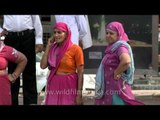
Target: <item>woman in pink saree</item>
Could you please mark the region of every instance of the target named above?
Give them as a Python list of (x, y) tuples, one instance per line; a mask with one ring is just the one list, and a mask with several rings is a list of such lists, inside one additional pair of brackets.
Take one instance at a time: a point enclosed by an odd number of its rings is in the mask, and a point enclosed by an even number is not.
[[(143, 103), (135, 99), (131, 89), (131, 85), (133, 84), (134, 74), (134, 70), (135, 70), (134, 66), (134, 62), (132, 50), (130, 46), (127, 42), (129, 41), (127, 34), (125, 32), (123, 27), (121, 23), (117, 22), (112, 22), (106, 25), (106, 39), (108, 43), (108, 45), (105, 51), (105, 55), (102, 60), (101, 64), (102, 72), (100, 72), (105, 74), (97, 74), (96, 78), (97, 83), (96, 84), (96, 93), (97, 97), (96, 101), (96, 105), (143, 105)], [(103, 78), (103, 81), (100, 81), (100, 85), (98, 84), (100, 79), (98, 78)], [(99, 97), (100, 93), (102, 93), (101, 96), (100, 95)]]
[(49, 38), (48, 41), (45, 52), (42, 57), (41, 64), (41, 68), (44, 69), (48, 67), (50, 69), (50, 73), (48, 77), (47, 84), (45, 101), (44, 105), (78, 105), (82, 104), (82, 95), (83, 79), (84, 63), (83, 52), (81, 48), (77, 45), (72, 43), (71, 40), (71, 32), (69, 28), (66, 23), (60, 22), (59, 22), (54, 25), (54, 33), (53, 37)]
[[(11, 98), (11, 85), (20, 75), (23, 71), (27, 63), (27, 59), (24, 54), (18, 51), (12, 47), (8, 46), (4, 44), (4, 41), (0, 40), (0, 105), (12, 105)], [(17, 66), (12, 74), (8, 74), (7, 68), (8, 64), (8, 60), (9, 61), (16, 63), (17, 63)]]

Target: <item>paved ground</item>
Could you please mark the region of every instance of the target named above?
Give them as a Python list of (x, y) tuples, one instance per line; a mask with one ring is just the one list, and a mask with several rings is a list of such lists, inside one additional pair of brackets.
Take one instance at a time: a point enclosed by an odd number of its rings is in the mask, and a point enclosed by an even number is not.
[[(136, 98), (137, 99), (143, 102), (144, 103), (146, 104), (144, 105), (160, 105), (160, 90), (133, 90), (133, 92)], [(83, 93), (83, 97), (84, 105), (94, 105), (94, 91), (90, 90), (91, 91), (86, 91)], [(44, 93), (41, 93), (38, 98), (38, 105), (41, 105), (42, 102), (44, 97)], [(23, 105), (22, 99), (23, 101), (23, 95), (20, 94), (19, 97), (20, 105)]]
[[(146, 105), (160, 105), (160, 90), (133, 90), (134, 96), (135, 94), (136, 99), (141, 101)], [(84, 105), (94, 105), (94, 93), (93, 91), (91, 92), (88, 91), (88, 96), (86, 92), (86, 95), (84, 95)]]
[(160, 105), (160, 90), (133, 90), (133, 92), (135, 96), (138, 100), (140, 100), (146, 104), (147, 105)]
[[(155, 90), (151, 89), (153, 90), (133, 90), (133, 92), (136, 98), (137, 99), (143, 102), (147, 105), (160, 105), (160, 90)], [(91, 74), (87, 75), (85, 73), (84, 78), (83, 93), (83, 97), (84, 105), (94, 105), (94, 96), (95, 80), (95, 74)], [(44, 93), (41, 93), (38, 98), (38, 105), (41, 105), (41, 103), (44, 98)], [(21, 93), (19, 96), (19, 102), (20, 100), (19, 104), (22, 105), (23, 105), (23, 96)], [(160, 81), (160, 78), (156, 78), (159, 79)]]

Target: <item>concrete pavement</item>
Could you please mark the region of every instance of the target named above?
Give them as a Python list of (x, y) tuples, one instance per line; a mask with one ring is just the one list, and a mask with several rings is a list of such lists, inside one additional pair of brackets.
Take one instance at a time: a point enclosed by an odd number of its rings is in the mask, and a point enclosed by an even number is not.
[[(152, 89), (153, 90), (147, 90), (143, 89), (143, 90), (140, 89), (136, 90), (138, 89), (134, 90), (134, 89), (132, 90), (136, 98), (137, 99), (143, 102), (145, 103), (143, 104), (150, 105), (160, 105), (160, 90), (156, 90)], [(95, 74), (84, 74), (84, 78), (83, 91), (83, 97), (84, 105), (94, 105), (94, 100), (95, 90), (94, 92), (95, 86)], [(38, 97), (38, 105), (41, 105), (41, 103), (44, 98), (44, 92), (42, 92)], [(22, 100), (23, 100), (23, 96), (21, 93), (19, 96), (20, 103), (18, 104), (23, 105)]]

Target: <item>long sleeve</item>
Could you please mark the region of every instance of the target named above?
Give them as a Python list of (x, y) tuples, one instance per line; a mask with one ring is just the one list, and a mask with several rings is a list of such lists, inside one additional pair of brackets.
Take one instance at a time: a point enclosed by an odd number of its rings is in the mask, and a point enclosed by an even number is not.
[(0, 26), (0, 34), (3, 30)]
[(86, 49), (92, 46), (93, 45), (92, 40), (92, 38), (90, 28), (88, 17), (88, 15), (85, 15), (85, 17), (87, 24), (87, 34), (81, 39), (82, 41), (83, 49)]
[(87, 22), (84, 15), (76, 15), (76, 19), (78, 27), (79, 33), (79, 35), (80, 39), (79, 37), (80, 41), (87, 33)]
[(36, 39), (35, 37), (36, 41), (36, 44), (43, 44), (43, 38), (42, 40), (43, 36), (43, 31), (42, 26), (39, 15), (32, 15), (33, 25), (35, 29), (35, 35)]

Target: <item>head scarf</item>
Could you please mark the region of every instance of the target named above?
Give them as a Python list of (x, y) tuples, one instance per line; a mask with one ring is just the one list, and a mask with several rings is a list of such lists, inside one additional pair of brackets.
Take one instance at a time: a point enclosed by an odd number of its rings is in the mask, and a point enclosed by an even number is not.
[(56, 72), (56, 70), (57, 70), (61, 60), (63, 57), (65, 53), (68, 49), (73, 43), (71, 41), (71, 32), (68, 26), (66, 26), (68, 25), (62, 22), (59, 22), (54, 25), (54, 29), (57, 29), (63, 31), (67, 33), (67, 35), (66, 39), (61, 46), (57, 46), (59, 45), (57, 43), (53, 43), (53, 44), (50, 49), (49, 54), (48, 62), (49, 64), (49, 69), (51, 69), (51, 72), (48, 78), (50, 80)]
[(71, 39), (71, 32), (68, 26), (66, 26), (68, 25), (62, 22), (59, 22), (54, 25), (54, 29), (57, 29), (63, 31), (67, 33), (67, 37), (66, 39), (61, 46), (57, 46), (59, 45), (56, 43), (54, 43), (51, 47), (49, 54), (49, 57), (48, 62), (50, 66), (55, 68), (60, 61), (67, 50), (72, 44)]
[(114, 31), (114, 32), (118, 33), (118, 40), (122, 40), (127, 42), (128, 41), (129, 41), (128, 37), (124, 30), (123, 25), (119, 22), (112, 22), (108, 24), (107, 24), (105, 28), (106, 28), (106, 30)]

